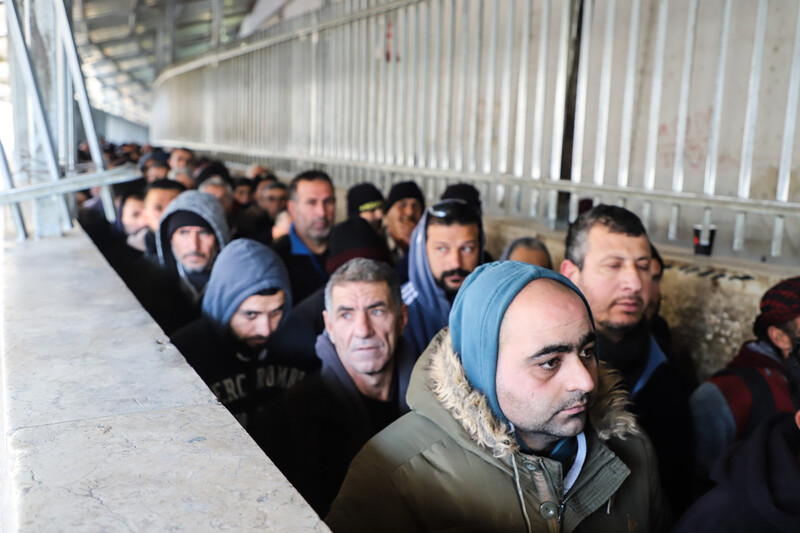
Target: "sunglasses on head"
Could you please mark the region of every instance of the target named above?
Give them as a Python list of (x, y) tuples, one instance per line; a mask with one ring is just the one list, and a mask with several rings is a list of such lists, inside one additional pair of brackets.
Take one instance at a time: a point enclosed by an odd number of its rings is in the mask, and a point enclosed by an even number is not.
[(441, 201), (427, 208), (428, 215), (438, 218), (447, 218), (467, 216), (479, 217), (478, 211), (472, 206), (463, 200), (457, 199), (450, 199)]

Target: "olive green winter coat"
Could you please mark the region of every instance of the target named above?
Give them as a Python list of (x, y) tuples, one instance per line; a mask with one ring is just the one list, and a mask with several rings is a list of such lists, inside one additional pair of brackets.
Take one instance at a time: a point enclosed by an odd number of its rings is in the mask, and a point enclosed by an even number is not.
[(666, 531), (670, 525), (662, 494), (652, 445), (636, 426), (633, 416), (625, 410), (627, 396), (617, 385), (618, 379), (601, 365), (598, 388), (585, 432), (587, 445), (586, 460), (574, 485), (564, 494), (562, 464), (550, 459), (522, 453), (506, 426), (493, 416), (483, 395), (469, 385), (458, 357), (452, 349), (448, 330), (439, 333), (415, 366), (408, 394), (410, 412), (370, 440), (354, 460), (326, 521), (334, 532), (492, 531), (515, 532), (545, 531), (630, 532)]

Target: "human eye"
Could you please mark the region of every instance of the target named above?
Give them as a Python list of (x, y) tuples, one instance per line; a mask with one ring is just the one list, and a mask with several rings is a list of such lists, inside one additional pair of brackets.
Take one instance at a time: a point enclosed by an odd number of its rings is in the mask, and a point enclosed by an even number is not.
[(348, 320), (352, 317), (352, 312), (348, 311), (347, 311), (339, 314), (339, 317), (343, 319)]
[(380, 317), (384, 315), (386, 311), (382, 308), (374, 308), (373, 310), (372, 308), (371, 314), (374, 316)]
[(473, 245), (466, 245), (462, 247), (462, 251), (465, 253), (473, 253), (475, 250), (475, 246)]
[(642, 260), (637, 263), (637, 268), (640, 270), (647, 271), (649, 272), (651, 265), (649, 260)]
[(270, 317), (276, 317), (280, 316), (283, 312), (283, 308), (278, 309), (269, 312)]
[(543, 362), (538, 364), (538, 366), (546, 371), (551, 372), (555, 371), (559, 366), (562, 360), (558, 357), (556, 357)]
[(591, 347), (586, 347), (582, 349), (579, 353), (579, 357), (586, 359), (593, 359), (595, 356), (595, 346), (589, 346)]
[(248, 320), (252, 320), (256, 318), (259, 314), (258, 312), (254, 311), (244, 311), (243, 314)]
[(448, 249), (448, 247), (444, 245), (440, 245), (436, 247), (436, 251), (442, 254), (443, 254), (447, 253)]

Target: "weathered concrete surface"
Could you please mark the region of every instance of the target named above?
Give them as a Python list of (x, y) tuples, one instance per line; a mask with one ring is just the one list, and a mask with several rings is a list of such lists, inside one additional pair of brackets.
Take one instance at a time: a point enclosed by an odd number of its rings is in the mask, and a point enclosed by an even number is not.
[(191, 369), (110, 268), (79, 228), (63, 237), (20, 243), (4, 241), (0, 261), (0, 353), (2, 384), (0, 456), (0, 527), (7, 532), (215, 530), (327, 531), (326, 527)]
[[(800, 267), (776, 266), (729, 258), (694, 256), (689, 249), (674, 246), (659, 245), (659, 251), (666, 262), (662, 285), (662, 299), (661, 314), (671, 326), (674, 346), (687, 372), (696, 381), (704, 379), (722, 367), (734, 357), (743, 341), (753, 337), (752, 324), (759, 311), (759, 301), (764, 292), (782, 279), (800, 275)], [(564, 258), (565, 231), (553, 231), (533, 222), (525, 224), (513, 220), (489, 217), (486, 222), (487, 248), (497, 258), (504, 247), (516, 238), (523, 236), (537, 236), (545, 242), (551, 252), (556, 268)]]

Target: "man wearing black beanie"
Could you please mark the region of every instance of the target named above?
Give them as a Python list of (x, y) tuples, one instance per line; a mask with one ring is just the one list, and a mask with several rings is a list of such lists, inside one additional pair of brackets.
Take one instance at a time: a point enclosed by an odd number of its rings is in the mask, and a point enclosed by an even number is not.
[(362, 183), (349, 188), (347, 195), (348, 218), (359, 217), (365, 220), (377, 231), (381, 230), (384, 214), (384, 198), (380, 191), (371, 183)]
[(387, 239), (395, 264), (408, 253), (412, 233), (421, 218), (425, 205), (424, 195), (418, 185), (412, 181), (398, 182), (391, 188), (384, 208), (387, 230)]

